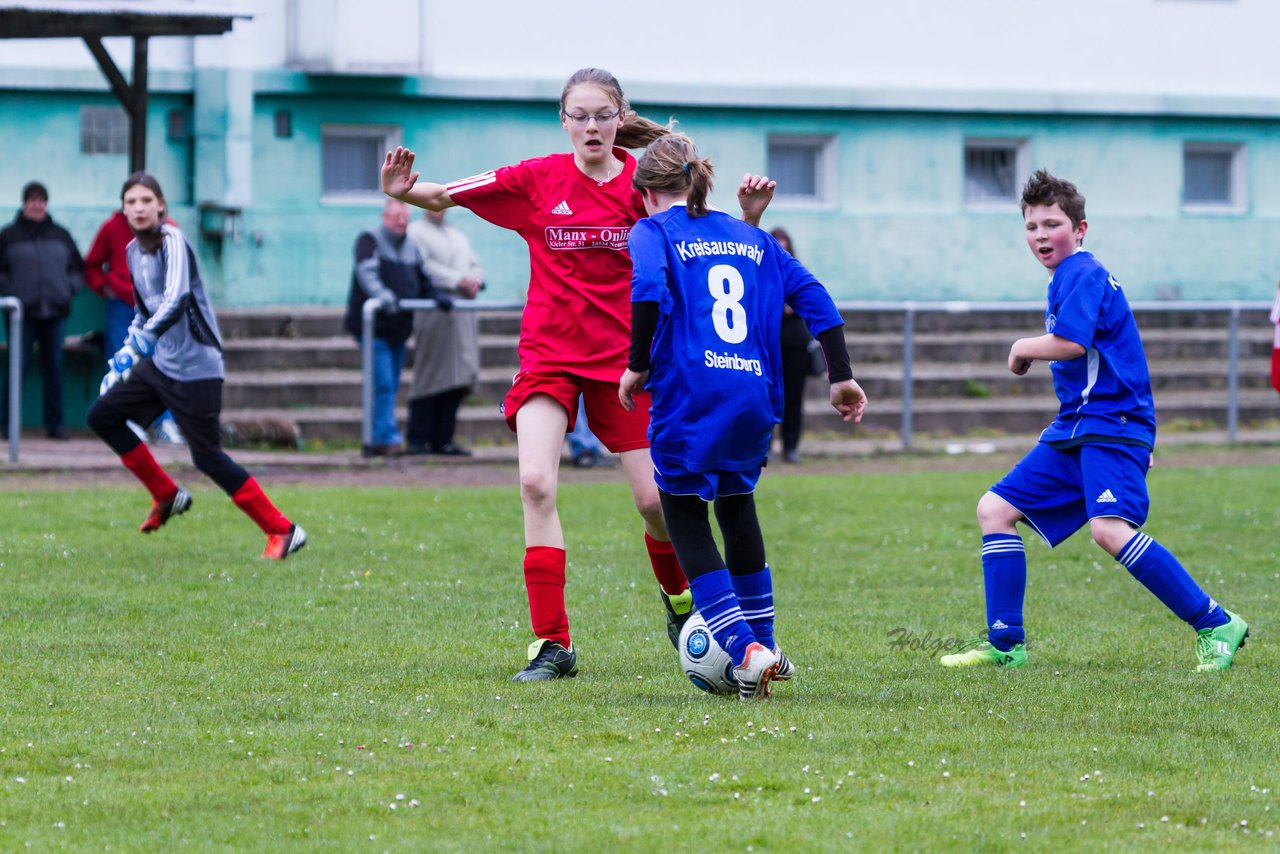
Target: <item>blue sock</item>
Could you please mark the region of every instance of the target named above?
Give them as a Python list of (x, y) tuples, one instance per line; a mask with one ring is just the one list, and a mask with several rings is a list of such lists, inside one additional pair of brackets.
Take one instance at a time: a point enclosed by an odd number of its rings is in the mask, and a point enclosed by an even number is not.
[(761, 571), (745, 575), (731, 575), (732, 584), (742, 612), (757, 641), (771, 650), (776, 645), (773, 633), (774, 615), (773, 588), (770, 569), (767, 563)]
[(1229, 622), (1229, 618), (1221, 607), (1203, 591), (1172, 553), (1146, 534), (1139, 532), (1119, 551), (1115, 558), (1142, 584), (1176, 615), (1197, 630), (1216, 627)]
[(988, 631), (988, 639), (998, 650), (1007, 651), (1017, 644), (1024, 642), (1023, 611), (1027, 571), (1025, 549), (1022, 539), (1016, 534), (989, 534), (983, 536), (981, 556), (984, 578)]
[(724, 568), (698, 576), (690, 580), (690, 586), (695, 606), (702, 616), (715, 640), (731, 657), (735, 666), (741, 665), (745, 656), (746, 649), (756, 639), (739, 606), (728, 570)]

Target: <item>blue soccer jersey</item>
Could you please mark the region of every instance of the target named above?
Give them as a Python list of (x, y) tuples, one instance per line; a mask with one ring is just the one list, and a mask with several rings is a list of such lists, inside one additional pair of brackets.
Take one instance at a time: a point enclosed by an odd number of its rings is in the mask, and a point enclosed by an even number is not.
[(1051, 362), (1053, 380), (1060, 407), (1057, 419), (1041, 434), (1041, 441), (1058, 442), (1090, 437), (1154, 447), (1156, 430), (1154, 406), (1146, 357), (1133, 313), (1117, 280), (1088, 252), (1080, 251), (1058, 265), (1048, 287), (1045, 331), (1079, 344), (1087, 351), (1078, 358)]
[(663, 471), (711, 472), (756, 470), (767, 458), (774, 425), (782, 419), (783, 391), (781, 374), (780, 329), (784, 300), (801, 316), (814, 336), (843, 322), (829, 295), (819, 282), (766, 232), (716, 210), (703, 217), (690, 217), (683, 203), (633, 225), (628, 242), (633, 265), (632, 302), (658, 302), (659, 318), (651, 350), (651, 372), (647, 387), (653, 396), (649, 434), (654, 462)]

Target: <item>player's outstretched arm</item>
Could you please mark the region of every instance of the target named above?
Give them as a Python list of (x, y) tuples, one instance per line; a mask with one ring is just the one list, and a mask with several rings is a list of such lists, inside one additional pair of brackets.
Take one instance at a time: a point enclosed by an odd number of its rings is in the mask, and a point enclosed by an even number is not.
[(628, 412), (635, 410), (634, 394), (638, 391), (642, 390), (649, 376), (650, 371), (636, 372), (628, 368), (621, 377), (619, 388), (619, 401)]
[(831, 384), (830, 401), (832, 405), (841, 415), (844, 421), (857, 423), (861, 421), (867, 402), (866, 394), (856, 381), (850, 379)]
[(742, 219), (752, 225), (758, 227), (764, 212), (772, 199), (776, 186), (776, 182), (765, 177), (748, 173), (745, 174), (737, 192), (738, 199), (742, 210)]
[(415, 155), (410, 149), (399, 146), (386, 154), (380, 172), (382, 190), (387, 195), (415, 206), (435, 211), (440, 211), (455, 206), (444, 185), (419, 181), (420, 173), (413, 170)]

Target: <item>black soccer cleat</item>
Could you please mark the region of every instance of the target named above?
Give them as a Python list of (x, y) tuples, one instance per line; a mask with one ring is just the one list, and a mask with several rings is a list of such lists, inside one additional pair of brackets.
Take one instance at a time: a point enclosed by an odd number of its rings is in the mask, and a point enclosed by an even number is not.
[(528, 649), (529, 664), (512, 678), (513, 682), (543, 681), (561, 678), (572, 678), (577, 676), (578, 670), (576, 653), (571, 646), (567, 649), (558, 643), (545, 639), (536, 639)]
[(682, 593), (673, 596), (660, 589), (660, 595), (666, 611), (666, 623), (668, 636), (673, 648), (679, 649), (679, 636), (684, 625), (694, 611), (692, 593), (687, 587)]

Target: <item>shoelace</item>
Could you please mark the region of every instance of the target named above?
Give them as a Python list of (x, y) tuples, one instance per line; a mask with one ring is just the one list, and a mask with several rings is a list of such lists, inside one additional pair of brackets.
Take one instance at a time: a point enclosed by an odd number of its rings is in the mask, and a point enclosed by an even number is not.
[(1198, 633), (1196, 641), (1197, 647), (1197, 656), (1201, 662), (1208, 662), (1213, 660), (1215, 656), (1215, 652), (1214, 639), (1211, 631), (1207, 631)]

